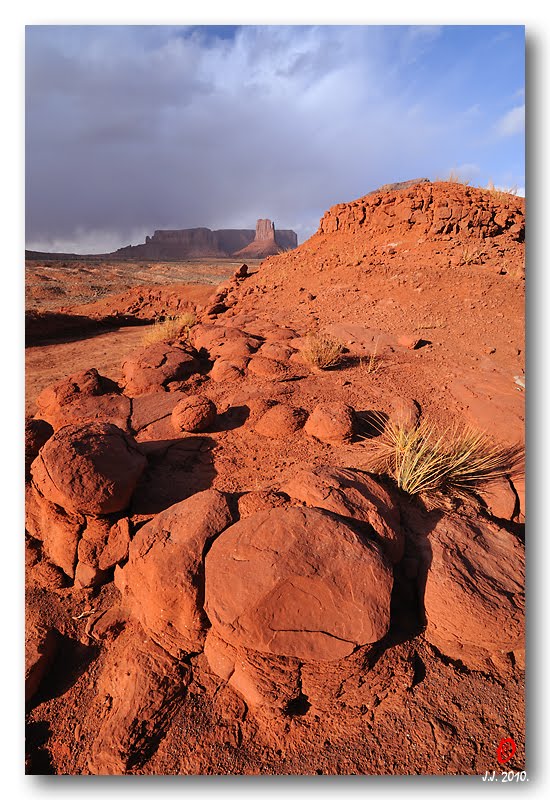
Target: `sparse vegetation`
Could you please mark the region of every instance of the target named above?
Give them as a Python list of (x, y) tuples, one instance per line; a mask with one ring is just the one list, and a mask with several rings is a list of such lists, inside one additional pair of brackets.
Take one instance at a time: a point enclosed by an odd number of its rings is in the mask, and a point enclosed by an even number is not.
[(466, 186), (469, 185), (469, 180), (462, 178), (456, 170), (452, 169), (449, 173), (448, 177), (446, 179), (447, 182), (461, 184)]
[(485, 251), (478, 249), (471, 250), (468, 248), (464, 248), (460, 258), (459, 265), (464, 266), (472, 264), (482, 264)]
[(373, 352), (368, 356), (362, 357), (360, 360), (360, 370), (366, 374), (373, 374), (379, 371), (382, 363), (381, 356), (378, 355), (378, 349), (379, 339), (377, 339), (375, 345)]
[(439, 428), (430, 421), (425, 420), (415, 427), (400, 425), (379, 417), (375, 424), (380, 432), (379, 436), (369, 439), (370, 458), (367, 467), (375, 472), (389, 474), (401, 489), (409, 494), (420, 496), (434, 506), (443, 504), (446, 497), (463, 497), (482, 490), (490, 483), (503, 476), (517, 474), (520, 470), (523, 450), (520, 446), (506, 446), (497, 444), (486, 434), (466, 426), (458, 427)]
[(335, 366), (340, 362), (344, 349), (343, 344), (337, 340), (327, 335), (316, 333), (310, 333), (307, 337), (307, 343), (301, 352), (304, 359), (310, 366), (319, 369), (326, 369)]
[(517, 196), (518, 189), (517, 186), (509, 188), (496, 188), (492, 180), (490, 180), (485, 190), (491, 193), (494, 198), (500, 202), (504, 202), (508, 200), (510, 195)]
[(144, 335), (143, 342), (148, 345), (163, 342), (170, 342), (175, 340), (188, 338), (190, 328), (196, 324), (196, 318), (194, 312), (184, 312), (183, 314), (176, 316), (163, 317), (155, 321), (153, 325), (148, 328)]

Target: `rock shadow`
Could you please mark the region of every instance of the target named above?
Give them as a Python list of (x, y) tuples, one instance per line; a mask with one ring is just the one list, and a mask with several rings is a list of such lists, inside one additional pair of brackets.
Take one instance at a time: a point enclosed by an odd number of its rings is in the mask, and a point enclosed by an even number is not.
[(130, 315), (116, 315), (94, 318), (83, 315), (59, 312), (30, 310), (25, 313), (25, 347), (75, 341), (94, 337), (122, 327), (140, 326), (147, 322)]
[(61, 633), (58, 637), (57, 650), (52, 664), (42, 681), (38, 690), (29, 705), (34, 707), (41, 703), (49, 701), (66, 693), (87, 670), (92, 662), (99, 654), (99, 649), (93, 645), (86, 645)]
[(25, 729), (25, 775), (54, 775), (56, 774), (47, 745), (51, 732), (48, 723), (41, 721), (35, 722), (27, 722)]
[(216, 422), (212, 429), (214, 432), (223, 432), (233, 430), (243, 426), (246, 422), (250, 414), (250, 410), (248, 406), (244, 405), (232, 406), (222, 413), (217, 415)]
[(131, 514), (156, 514), (196, 493), (210, 488), (217, 473), (215, 469), (212, 451), (216, 443), (211, 437), (196, 435), (176, 439), (139, 442), (139, 448), (148, 458), (148, 464), (133, 494), (131, 505)]
[(356, 421), (356, 425), (355, 440), (374, 438), (381, 435), (389, 418), (387, 413), (374, 410), (355, 411)]

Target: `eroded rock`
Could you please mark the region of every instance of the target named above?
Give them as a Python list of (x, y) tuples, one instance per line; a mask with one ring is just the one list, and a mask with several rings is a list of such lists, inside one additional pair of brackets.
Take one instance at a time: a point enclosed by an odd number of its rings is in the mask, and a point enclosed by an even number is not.
[(146, 632), (166, 650), (175, 656), (201, 650), (207, 624), (203, 609), (204, 587), (204, 568), (203, 559), (205, 547), (233, 521), (225, 496), (215, 490), (206, 490), (170, 507), (157, 515), (139, 530), (130, 544), (128, 563), (115, 571), (115, 582), (132, 614), (142, 625)]
[(393, 578), (388, 562), (376, 545), (362, 538), (348, 525), (323, 511), (297, 508), (277, 509), (260, 512), (233, 525), (215, 541), (206, 557), (205, 609), (216, 633), (231, 644), (273, 655), (281, 655), (308, 660), (334, 660), (349, 654), (359, 645), (376, 641), (383, 637), (389, 626), (389, 607)]
[(146, 459), (138, 449), (133, 437), (110, 423), (92, 423), (84, 426), (71, 425), (60, 429), (44, 446), (32, 466), (32, 475), (37, 488), (46, 499), (69, 511), (95, 515), (102, 515), (120, 511), (128, 506), (133, 491), (146, 465)]

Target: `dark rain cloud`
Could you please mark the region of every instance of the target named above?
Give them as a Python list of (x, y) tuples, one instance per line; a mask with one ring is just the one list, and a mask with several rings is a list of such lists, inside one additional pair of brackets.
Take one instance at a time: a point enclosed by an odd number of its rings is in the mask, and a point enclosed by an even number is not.
[[(155, 228), (194, 227), (253, 227), (257, 217), (271, 217), (279, 227), (295, 228), (301, 241), (315, 231), (319, 218), (328, 206), (357, 197), (384, 182), (434, 174), (465, 162), (476, 167), (477, 153), (463, 144), (472, 130), (472, 97), (456, 94), (451, 104), (438, 74), (426, 75), (426, 57), (442, 38), (442, 28), (272, 27), (225, 29), (146, 27), (63, 27), (28, 27), (26, 50), (26, 237), (29, 248), (99, 252), (142, 239)], [(487, 130), (517, 102), (517, 98), (484, 120)]]

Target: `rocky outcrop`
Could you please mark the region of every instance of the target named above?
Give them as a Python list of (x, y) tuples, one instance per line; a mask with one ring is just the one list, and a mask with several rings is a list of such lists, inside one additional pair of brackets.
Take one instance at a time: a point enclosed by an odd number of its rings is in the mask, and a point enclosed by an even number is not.
[(208, 624), (202, 608), (204, 593), (204, 552), (211, 541), (233, 521), (225, 496), (214, 490), (206, 490), (174, 505), (162, 512), (140, 529), (130, 544), (128, 565), (116, 572), (115, 581), (131, 614), (140, 622), (146, 632), (169, 653), (176, 657), (186, 653), (200, 651)]
[(328, 234), (339, 232), (356, 233), (365, 229), (373, 237), (379, 237), (385, 234), (393, 240), (410, 232), (417, 236), (440, 237), (453, 235), (453, 239), (482, 239), (502, 235), (509, 240), (523, 242), (525, 233), (524, 199), (510, 194), (497, 193), (451, 183), (431, 183), (413, 181), (413, 185), (401, 184), (396, 191), (391, 191), (391, 184), (352, 202), (333, 206), (321, 219), (319, 233)]
[(295, 248), (297, 245), (297, 238), (293, 231), (286, 231), (276, 232), (274, 223), (268, 219), (258, 219), (256, 225), (256, 229), (254, 241), (242, 249), (238, 251), (235, 255), (247, 257), (262, 258), (279, 253), (286, 250)]
[(377, 545), (360, 536), (343, 521), (317, 509), (291, 508), (275, 508), (244, 519), (229, 528), (215, 541), (206, 557), (205, 609), (216, 635), (231, 644), (274, 656), (284, 656), (306, 660), (332, 661), (347, 656), (358, 646), (379, 641), (389, 629), (389, 612), (393, 578), (389, 564)]
[(514, 653), (515, 659), (521, 659), (524, 647), (525, 627), (524, 610), (525, 556), (524, 547), (513, 535), (502, 528), (479, 519), (474, 522), (446, 514), (420, 544), (426, 571), (424, 605), (427, 625), (425, 635), (427, 640), (447, 656), (462, 662), (472, 669), (482, 669), (487, 667), (488, 660), (502, 659), (507, 653)]
[(184, 380), (194, 373), (199, 372), (199, 363), (193, 350), (182, 345), (172, 346), (165, 343), (157, 343), (148, 346), (138, 351), (122, 365), (125, 382), (125, 391), (130, 396), (146, 394), (156, 391), (165, 391), (169, 383)]

